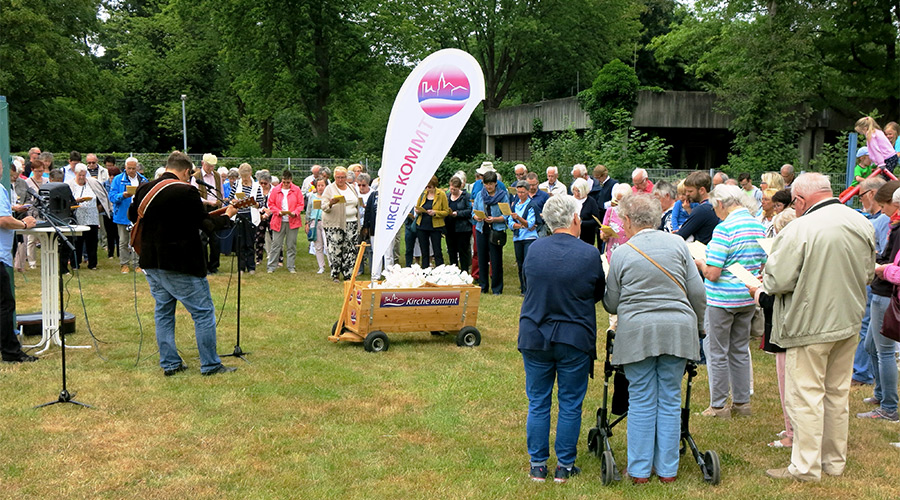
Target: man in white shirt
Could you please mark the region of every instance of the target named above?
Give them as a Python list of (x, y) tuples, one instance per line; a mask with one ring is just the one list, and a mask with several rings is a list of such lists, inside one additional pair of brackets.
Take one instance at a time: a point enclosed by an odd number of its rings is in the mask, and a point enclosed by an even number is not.
[(560, 182), (558, 182), (558, 168), (555, 166), (551, 166), (546, 169), (547, 181), (540, 184), (538, 189), (545, 191), (551, 196), (559, 194), (567, 194), (567, 188)]
[[(222, 183), (221, 176), (215, 170), (217, 163), (217, 155), (208, 153), (203, 155), (201, 163), (201, 169), (192, 175), (191, 184), (198, 188), (202, 203), (209, 213), (223, 205), (216, 196), (222, 197)], [(208, 253), (207, 264), (207, 274), (216, 274), (220, 265), (220, 245), (218, 237), (214, 236), (210, 237), (205, 232), (201, 232), (201, 244)], [(210, 189), (197, 183), (198, 179), (215, 188)]]
[(304, 179), (301, 185), (301, 192), (306, 196), (310, 191), (314, 181), (316, 177), (319, 173), (322, 167), (316, 164), (311, 167), (311, 174)]

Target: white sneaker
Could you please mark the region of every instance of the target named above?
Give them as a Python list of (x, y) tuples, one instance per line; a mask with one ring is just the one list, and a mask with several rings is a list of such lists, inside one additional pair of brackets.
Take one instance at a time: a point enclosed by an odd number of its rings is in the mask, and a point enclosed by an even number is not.
[(324, 268), (320, 267), (317, 272), (317, 274), (323, 274), (324, 272)]
[(290, 269), (289, 272), (291, 274), (296, 274), (296, 270), (294, 269)]

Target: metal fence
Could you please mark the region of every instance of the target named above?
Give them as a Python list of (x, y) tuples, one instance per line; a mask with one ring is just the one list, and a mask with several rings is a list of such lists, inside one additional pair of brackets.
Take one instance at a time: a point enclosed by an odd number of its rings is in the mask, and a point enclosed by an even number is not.
[[(278, 176), (286, 168), (291, 170), (295, 174), (305, 176), (309, 174), (313, 165), (321, 165), (332, 169), (336, 166), (348, 166), (355, 163), (360, 163), (369, 171), (369, 158), (363, 158), (354, 159), (348, 158), (245, 158), (233, 157), (218, 157), (217, 167), (236, 168), (243, 163), (247, 163), (251, 165), (254, 171), (265, 169)], [(144, 170), (145, 175), (152, 175), (157, 168), (164, 166), (169, 153), (147, 153), (134, 152), (130, 153), (96, 153), (101, 163), (108, 155), (117, 158), (117, 165), (123, 166), (125, 159), (132, 156), (138, 159)], [(57, 169), (67, 164), (69, 153), (54, 153), (54, 165)], [(199, 167), (203, 154), (188, 154), (192, 161)], [(27, 152), (13, 154), (28, 159)], [(83, 161), (88, 153), (82, 153)]]

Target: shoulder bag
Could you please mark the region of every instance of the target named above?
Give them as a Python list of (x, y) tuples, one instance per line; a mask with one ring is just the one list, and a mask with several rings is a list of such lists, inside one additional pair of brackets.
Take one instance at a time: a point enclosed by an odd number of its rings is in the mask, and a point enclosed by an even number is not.
[(645, 253), (639, 249), (630, 242), (625, 243), (635, 250), (670, 278), (682, 291), (687, 297), (687, 293), (685, 288), (671, 273), (666, 270), (661, 266), (654, 260)]
[(889, 307), (886, 311), (883, 319), (882, 328), (880, 333), (884, 336), (897, 342), (900, 342), (900, 299), (898, 299), (898, 287), (896, 286), (892, 289), (892, 293)]

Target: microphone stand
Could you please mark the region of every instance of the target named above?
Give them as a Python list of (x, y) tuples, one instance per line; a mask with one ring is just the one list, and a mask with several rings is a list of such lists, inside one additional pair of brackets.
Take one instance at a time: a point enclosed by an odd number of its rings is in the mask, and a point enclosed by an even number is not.
[[(236, 342), (232, 353), (224, 354), (220, 354), (220, 357), (234, 357), (239, 358), (248, 363), (251, 363), (243, 356), (251, 354), (242, 350), (240, 344), (241, 318), (241, 280), (243, 271), (241, 265), (241, 229), (243, 222), (239, 214), (236, 217), (236, 249), (238, 261), (237, 296), (236, 317)], [(213, 192), (214, 197), (225, 205), (224, 199)], [(209, 193), (217, 189), (206, 186)]]
[[(93, 406), (74, 400), (75, 392), (70, 393), (67, 389), (66, 364), (66, 352), (65, 335), (63, 332), (64, 310), (64, 285), (60, 267), (57, 271), (59, 294), (59, 320), (57, 332), (60, 338), (61, 348), (61, 358), (62, 388), (57, 400), (52, 401), (35, 406), (35, 409), (61, 403), (67, 403), (89, 408)], [(65, 223), (60, 221), (52, 214), (47, 209), (39, 197), (34, 205), (56, 233), (58, 240), (67, 245), (72, 252), (75, 253), (75, 247), (62, 232), (58, 226)]]

